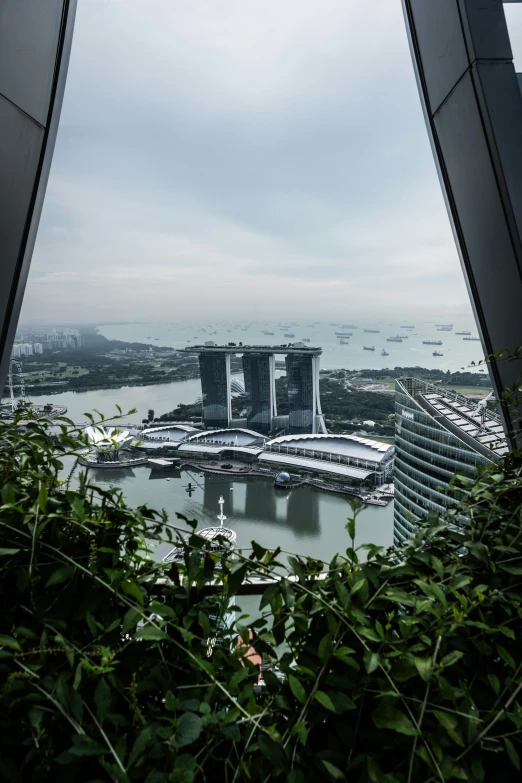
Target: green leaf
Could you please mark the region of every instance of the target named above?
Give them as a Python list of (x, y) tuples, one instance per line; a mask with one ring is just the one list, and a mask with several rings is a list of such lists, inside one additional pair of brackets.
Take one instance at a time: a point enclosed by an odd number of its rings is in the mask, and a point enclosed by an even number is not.
[(170, 711), (177, 711), (179, 704), (178, 700), (170, 690), (165, 694), (165, 708)]
[(327, 661), (330, 654), (332, 642), (332, 634), (328, 633), (320, 641), (318, 647), (318, 655), (319, 659), (323, 665)]
[(500, 691), (500, 681), (498, 677), (498, 676), (492, 674), (488, 674), (488, 679), (493, 690), (495, 694), (497, 697)]
[(138, 629), (135, 635), (137, 639), (138, 638), (143, 639), (149, 641), (160, 641), (169, 638), (167, 634), (160, 629), (157, 628), (150, 625), (145, 626), (145, 627)]
[(504, 571), (512, 575), (518, 576), (522, 575), (522, 566), (505, 566), (501, 565), (500, 568)]
[(259, 735), (258, 742), (260, 749), (263, 754), (270, 762), (273, 766), (278, 767), (283, 766), (287, 760), (285, 752), (281, 744), (268, 735), (263, 733)]
[(136, 599), (140, 605), (143, 605), (144, 603), (143, 593), (135, 582), (131, 581), (123, 581), (120, 583), (120, 587), (123, 593), (130, 595)]
[(142, 618), (142, 613), (134, 608), (130, 608), (126, 613), (123, 620), (123, 633), (127, 633), (137, 625)]
[(48, 496), (47, 489), (45, 485), (46, 484), (42, 484), (39, 491), (38, 498), (38, 505), (43, 514), (47, 512)]
[(22, 649), (18, 642), (12, 637), (7, 635), (0, 635), (0, 646), (5, 647), (21, 652)]
[(430, 680), (432, 672), (432, 657), (415, 657), (414, 662), (418, 672), (424, 681), (427, 682)]
[(464, 744), (465, 744), (461, 735), (457, 730), (458, 722), (455, 716), (449, 713), (440, 711), (433, 711), (438, 720), (448, 733), (455, 743), (464, 748)]
[(514, 659), (510, 653), (501, 645), (497, 645), (497, 649), (498, 653), (502, 658), (511, 668), (515, 669), (516, 665)]
[(451, 666), (463, 657), (464, 653), (458, 650), (454, 650), (442, 658), (440, 662), (440, 667), (443, 668)]
[(262, 560), (262, 559), (267, 551), (264, 547), (260, 546), (257, 542), (251, 540), (251, 544), (254, 557), (258, 560)]
[(75, 516), (80, 522), (84, 521), (85, 517), (84, 500), (77, 495), (76, 494), (70, 504)]
[(69, 748), (68, 753), (79, 757), (83, 756), (102, 755), (106, 754), (106, 748), (95, 742), (92, 738), (85, 734), (81, 735), (73, 736), (73, 747)]
[(509, 638), (514, 639), (516, 638), (515, 634), (511, 628), (504, 626), (499, 626), (497, 630), (504, 634), (505, 636)]
[(0, 556), (7, 556), (16, 554), (20, 552), (21, 551), (20, 549), (8, 548), (0, 548)]
[(306, 692), (303, 686), (299, 680), (293, 675), (289, 675), (288, 680), (290, 688), (293, 694), (298, 701), (302, 704), (306, 701)]
[(70, 565), (68, 566), (63, 566), (55, 570), (51, 575), (47, 581), (45, 585), (46, 588), (55, 585), (59, 584), (71, 578), (75, 574), (76, 570), (76, 566)]
[(139, 735), (134, 743), (132, 750), (130, 754), (126, 765), (128, 770), (132, 767), (139, 758), (139, 757), (143, 755), (152, 736), (152, 730), (150, 726), (147, 726)]
[(111, 690), (104, 678), (100, 678), (99, 682), (94, 693), (94, 699), (96, 706), (97, 718), (101, 725), (102, 725), (108, 710), (111, 699)]
[(381, 701), (381, 703), (371, 714), (372, 719), (376, 727), (382, 729), (389, 729), (410, 736), (416, 736), (418, 733), (410, 719), (402, 712), (387, 702)]
[(182, 715), (178, 721), (176, 731), (176, 740), (179, 747), (184, 747), (193, 743), (199, 738), (201, 731), (202, 725), (200, 717), (194, 713), (190, 712), (187, 712)]
[(378, 668), (380, 660), (378, 653), (367, 650), (364, 654), (364, 658), (363, 658), (367, 674), (370, 674)]
[(505, 737), (504, 740), (504, 744), (509, 758), (512, 763), (519, 772), (521, 768), (520, 761), (520, 757), (518, 753), (513, 744), (509, 738)]
[(338, 781), (342, 781), (346, 780), (344, 773), (336, 766), (332, 763), (324, 759), (321, 759), (321, 762), (324, 766), (327, 771), (334, 780)]
[(431, 559), (431, 564), (441, 581), (444, 577), (444, 567), (440, 559), (432, 554)]
[(356, 709), (356, 704), (350, 697), (341, 690), (330, 690), (328, 694), (337, 714), (343, 714), (348, 711)]
[(317, 690), (313, 697), (324, 707), (328, 710), (332, 712), (336, 712), (335, 706), (329, 696), (323, 691)]

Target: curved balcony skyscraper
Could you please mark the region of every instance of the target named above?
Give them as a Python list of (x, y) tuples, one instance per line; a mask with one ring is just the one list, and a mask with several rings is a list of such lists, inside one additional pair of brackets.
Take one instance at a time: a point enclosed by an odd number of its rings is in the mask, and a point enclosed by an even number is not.
[(492, 463), (507, 453), (508, 448), (499, 416), (487, 410), (484, 404), (414, 378), (396, 379), (395, 404), (396, 410), (395, 463), (394, 543), (400, 544), (414, 532), (417, 522), (427, 516), (430, 511), (442, 512), (452, 504), (454, 495), (449, 491), (449, 482), (455, 473), (474, 474), (478, 465)]

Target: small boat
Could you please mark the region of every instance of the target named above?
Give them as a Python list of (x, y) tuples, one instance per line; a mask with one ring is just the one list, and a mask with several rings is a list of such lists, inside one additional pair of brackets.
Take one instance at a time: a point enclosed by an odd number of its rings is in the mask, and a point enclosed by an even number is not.
[(444, 355), (441, 352), (435, 351), (433, 352), (433, 356), (437, 357), (441, 357)]
[(389, 356), (389, 353), (383, 348), (381, 352), (381, 356)]
[(295, 334), (291, 333), (284, 333), (284, 335), (282, 336), (291, 338), (295, 337)]
[(340, 345), (347, 345), (350, 343), (348, 342), (350, 341), (341, 339), (340, 341)]
[(372, 329), (364, 329), (364, 332), (367, 333), (380, 333), (380, 330)]
[(363, 350), (371, 351), (375, 351), (375, 347), (371, 347), (363, 346)]
[(454, 333), (457, 335), (467, 336), (471, 335), (471, 333), (470, 331), (463, 330), (465, 331), (460, 331)]
[(480, 341), (480, 338), (476, 337), (464, 337), (463, 340), (468, 341)]

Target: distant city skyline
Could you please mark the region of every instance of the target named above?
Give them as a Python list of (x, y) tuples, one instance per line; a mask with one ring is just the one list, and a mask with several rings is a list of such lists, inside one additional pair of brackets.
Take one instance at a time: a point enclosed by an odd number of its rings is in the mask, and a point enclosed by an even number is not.
[[(67, 86), (54, 159), (21, 320), (60, 323), (129, 320), (201, 320), (222, 317), (227, 310), (236, 320), (296, 318), (341, 319), (347, 312), (353, 318), (470, 317), (471, 312), (424, 125), (399, 2), (376, 0), (371, 11), (359, 0), (308, 0), (307, 4), (221, 0), (211, 4), (173, 0), (90, 1), (79, 5)], [(522, 42), (522, 8), (506, 6), (515, 53)]]

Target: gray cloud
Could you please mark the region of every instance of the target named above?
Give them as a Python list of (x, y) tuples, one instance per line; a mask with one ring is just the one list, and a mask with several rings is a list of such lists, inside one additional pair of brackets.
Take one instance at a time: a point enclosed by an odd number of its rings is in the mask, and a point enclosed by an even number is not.
[(313, 311), (319, 319), (337, 314), (432, 313), (438, 308), (469, 314), (470, 309), (422, 118), (399, 2), (376, 0), (370, 6), (358, 0), (265, 0), (264, 4), (250, 0), (93, 0), (79, 4), (73, 51), (58, 140), (22, 318), (102, 319), (218, 316), (232, 306), (236, 316), (297, 314)]

